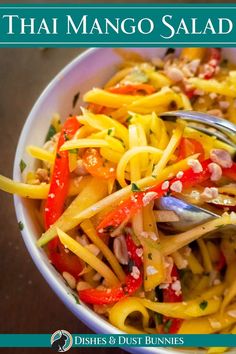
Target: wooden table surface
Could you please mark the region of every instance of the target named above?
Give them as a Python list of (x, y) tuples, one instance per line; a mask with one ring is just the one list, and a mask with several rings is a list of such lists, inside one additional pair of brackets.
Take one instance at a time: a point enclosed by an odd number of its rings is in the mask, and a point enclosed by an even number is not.
[[(0, 318), (0, 333), (52, 333), (56, 330), (63, 328), (72, 333), (91, 333), (89, 329), (72, 314), (57, 297), (40, 274), (30, 257), (26, 249), (17, 226), (12, 197), (0, 191)], [(62, 49), (56, 48), (47, 50), (33, 49), (0, 49), (0, 81), (1, 85), (0, 108), (0, 172), (8, 177), (12, 176), (13, 161), (19, 135), (25, 120), (33, 104), (46, 85), (58, 72), (61, 68), (80, 53), (82, 49)], [(7, 354), (48, 353), (51, 349), (11, 349), (0, 349), (1, 353)], [(70, 352), (107, 354), (111, 349), (90, 348), (86, 349), (74, 349)], [(112, 348), (113, 354), (123, 354), (123, 350)], [(42, 4), (49, 1), (41, 1)], [(25, 0), (24, 3), (31, 3)], [(71, 4), (77, 1), (70, 1)], [(10, 3), (15, 1), (7, 1)], [(128, 1), (131, 3), (136, 1)]]

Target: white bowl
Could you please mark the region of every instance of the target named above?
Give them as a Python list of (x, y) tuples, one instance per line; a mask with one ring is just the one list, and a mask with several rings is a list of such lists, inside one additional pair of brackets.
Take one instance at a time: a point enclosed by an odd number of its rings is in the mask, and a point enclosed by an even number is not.
[[(84, 93), (93, 87), (101, 87), (116, 70), (116, 64), (122, 61), (112, 48), (89, 49), (78, 57), (64, 68), (53, 80), (42, 93), (33, 108), (26, 121), (19, 140), (14, 163), (14, 180), (21, 180), (22, 178), (19, 168), (19, 163), (22, 157), (27, 164), (27, 168), (32, 169), (35, 163), (33, 159), (29, 158), (25, 153), (25, 147), (30, 144), (41, 146), (48, 130), (51, 118), (54, 113), (59, 113), (62, 119), (73, 113), (72, 104), (74, 95), (79, 91), (80, 97), (75, 108), (75, 113), (82, 102), (82, 98)], [(78, 305), (62, 278), (50, 263), (44, 251), (36, 246), (36, 240), (40, 234), (40, 228), (32, 212), (35, 201), (26, 200), (15, 196), (14, 203), (18, 221), (22, 221), (24, 225), (22, 233), (23, 239), (32, 258), (41, 273), (51, 287), (68, 308), (83, 322), (91, 329), (98, 333), (116, 334), (117, 333), (123, 333), (107, 322), (84, 305)], [(166, 49), (162, 48), (138, 48), (133, 50), (148, 58), (161, 56), (165, 53)], [(128, 348), (128, 351), (135, 353), (173, 353), (173, 349), (157, 348)], [(236, 53), (235, 49), (227, 48), (224, 55), (232, 61)], [(188, 349), (181, 352), (189, 353)], [(200, 351), (194, 349), (191, 353)]]

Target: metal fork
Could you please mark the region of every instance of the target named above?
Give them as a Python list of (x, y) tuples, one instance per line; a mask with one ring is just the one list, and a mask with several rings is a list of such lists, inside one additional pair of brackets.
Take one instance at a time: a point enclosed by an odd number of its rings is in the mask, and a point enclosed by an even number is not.
[(200, 112), (182, 110), (184, 111), (176, 111), (166, 112), (159, 115), (164, 120), (175, 121), (179, 118), (189, 122), (189, 127), (193, 128), (202, 132), (208, 135), (218, 137), (216, 138), (236, 148), (236, 126), (232, 123), (221, 118), (219, 118), (209, 114)]
[[(213, 136), (223, 141), (236, 149), (236, 127), (233, 123), (206, 113), (191, 111), (173, 111), (164, 113), (159, 115), (164, 120), (175, 121), (179, 118), (189, 122), (189, 126), (195, 129), (203, 132), (208, 135)], [(160, 228), (169, 233), (176, 233), (188, 230), (202, 223), (210, 220), (210, 219), (219, 217), (219, 215), (201, 207), (187, 203), (187, 202), (174, 197), (169, 196), (157, 199), (155, 203), (158, 208), (162, 210), (170, 210), (175, 212), (179, 218), (179, 222), (159, 223)], [(223, 228), (220, 232), (222, 236), (226, 235), (230, 231), (236, 233), (236, 228), (234, 225)]]

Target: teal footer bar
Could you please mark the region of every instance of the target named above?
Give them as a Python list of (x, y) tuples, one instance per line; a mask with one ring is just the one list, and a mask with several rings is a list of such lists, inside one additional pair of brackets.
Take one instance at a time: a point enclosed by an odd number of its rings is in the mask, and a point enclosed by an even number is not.
[(0, 347), (51, 347), (56, 343), (60, 342), (63, 347), (67, 342), (74, 347), (236, 347), (236, 335), (229, 334), (207, 335), (198, 335), (200, 334), (192, 335), (148, 335), (139, 334), (141, 335), (119, 334), (112, 335), (104, 334), (71, 334), (64, 330), (60, 330), (52, 334), (0, 334)]

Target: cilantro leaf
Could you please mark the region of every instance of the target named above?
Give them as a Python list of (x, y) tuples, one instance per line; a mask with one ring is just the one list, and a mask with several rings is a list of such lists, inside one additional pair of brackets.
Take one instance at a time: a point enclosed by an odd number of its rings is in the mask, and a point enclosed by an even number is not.
[(21, 232), (24, 228), (24, 225), (22, 221), (19, 221), (18, 224), (18, 226)]
[(77, 154), (78, 153), (78, 149), (76, 148), (74, 149), (69, 150), (69, 153), (72, 154)]
[(168, 333), (170, 328), (172, 324), (172, 321), (174, 320), (170, 319), (166, 321), (163, 328), (165, 333)]
[(50, 140), (51, 140), (51, 139), (57, 132), (54, 126), (51, 124), (48, 131), (46, 136), (45, 141), (46, 142)]
[(75, 108), (77, 102), (80, 96), (80, 92), (78, 92), (74, 95), (72, 103), (72, 107)]
[(152, 253), (148, 253), (148, 259), (152, 260)]
[(21, 173), (24, 171), (27, 165), (26, 164), (24, 161), (24, 160), (21, 159), (19, 166), (20, 168)]
[(208, 301), (204, 300), (199, 304), (199, 307), (202, 309), (200, 310), (205, 310), (208, 305)]
[(73, 293), (71, 293), (71, 294), (75, 300), (76, 304), (80, 304), (78, 296), (77, 296)]
[(139, 187), (134, 183), (132, 183), (131, 186), (131, 191), (134, 192), (140, 192), (141, 191)]

